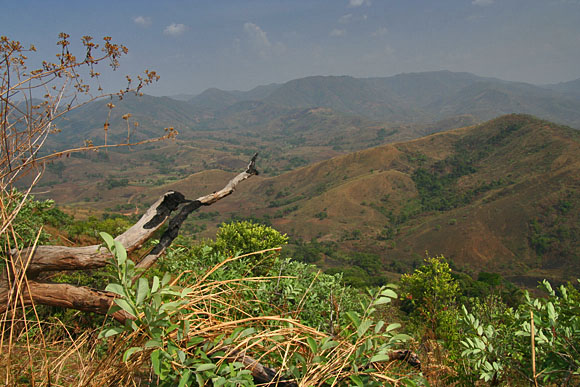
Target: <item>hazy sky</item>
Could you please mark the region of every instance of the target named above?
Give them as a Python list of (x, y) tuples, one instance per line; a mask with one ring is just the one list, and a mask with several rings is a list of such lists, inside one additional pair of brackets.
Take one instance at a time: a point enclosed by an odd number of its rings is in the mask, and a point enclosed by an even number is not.
[(210, 87), (247, 90), (261, 84), (278, 83), (310, 75), (390, 76), (398, 73), (436, 70), (467, 71), (480, 75), (533, 83), (553, 83), (580, 78), (580, 0), (236, 0), (178, 1), (122, 0), (110, 1), (0, 0), (0, 34), (26, 44), (34, 43), (42, 56), (55, 55), (58, 32), (67, 32), (77, 42), (83, 34), (101, 38), (108, 35), (129, 48), (129, 55), (122, 60), (120, 73), (107, 78), (108, 85), (119, 84), (121, 73), (136, 73), (146, 68), (156, 70), (161, 76), (161, 82), (145, 91), (152, 95), (196, 94)]

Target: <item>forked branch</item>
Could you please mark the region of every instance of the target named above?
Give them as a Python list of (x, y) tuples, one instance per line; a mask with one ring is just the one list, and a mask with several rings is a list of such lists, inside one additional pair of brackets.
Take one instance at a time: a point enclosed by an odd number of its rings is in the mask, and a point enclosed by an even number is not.
[[(201, 207), (210, 205), (233, 193), (239, 183), (258, 173), (255, 167), (257, 153), (252, 158), (246, 169), (229, 181), (223, 189), (194, 200), (188, 200), (180, 192), (170, 191), (161, 196), (132, 227), (116, 238), (128, 252), (135, 251), (151, 238), (158, 229), (165, 224), (173, 212), (180, 210), (170, 221), (167, 229), (160, 238), (159, 242), (146, 257), (138, 263), (136, 267), (146, 270), (152, 266), (176, 238), (183, 223), (191, 213)], [(13, 308), (18, 298), (16, 285), (19, 281), (9, 281), (24, 273), (31, 280), (38, 277), (40, 273), (49, 271), (84, 270), (100, 268), (110, 263), (112, 257), (108, 250), (100, 244), (82, 247), (52, 246), (41, 246), (19, 250), (15, 249), (11, 251), (13, 262), (18, 262), (17, 272), (6, 272), (0, 284), (0, 313), (5, 313), (9, 308)], [(21, 294), (24, 305), (34, 303), (89, 311), (106, 314), (115, 297), (112, 293), (60, 284), (44, 283), (29, 281), (30, 286)], [(120, 314), (112, 316), (122, 322), (128, 317)]]

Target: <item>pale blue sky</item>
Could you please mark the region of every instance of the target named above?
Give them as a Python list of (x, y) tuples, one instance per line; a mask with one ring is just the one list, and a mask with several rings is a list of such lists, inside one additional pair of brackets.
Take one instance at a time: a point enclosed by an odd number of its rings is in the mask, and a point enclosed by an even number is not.
[(196, 94), (209, 87), (246, 90), (261, 84), (278, 83), (309, 75), (388, 76), (403, 72), (440, 70), (463, 71), (510, 80), (537, 83), (553, 83), (580, 78), (580, 0), (258, 0), (170, 1), (128, 0), (106, 1), (0, 0), (0, 34), (26, 44), (34, 43), (41, 55), (54, 55), (58, 32), (68, 32), (76, 42), (83, 34), (99, 38), (108, 35), (130, 48), (129, 55), (122, 60), (120, 73), (107, 78), (107, 85), (119, 88), (122, 73), (136, 73), (146, 68), (156, 70), (161, 76), (161, 82), (145, 91), (152, 95)]

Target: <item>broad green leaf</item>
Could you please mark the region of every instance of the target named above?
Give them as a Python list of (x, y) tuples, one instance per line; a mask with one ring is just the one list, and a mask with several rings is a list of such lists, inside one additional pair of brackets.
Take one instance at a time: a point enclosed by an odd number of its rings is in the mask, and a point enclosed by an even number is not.
[(157, 350), (152, 351), (150, 356), (153, 367), (153, 369), (156, 375), (160, 376), (161, 374), (161, 360), (160, 358), (161, 350), (157, 349)]
[(173, 289), (175, 288), (171, 288), (168, 287), (164, 288), (163, 288), (158, 292), (163, 295), (180, 296), (181, 294), (182, 293)]
[(326, 341), (322, 344), (321, 349), (322, 351), (336, 347), (338, 344), (338, 342), (330, 340), (329, 340), (327, 341)]
[(315, 357), (314, 355), (312, 362), (315, 364), (320, 363), (324, 363), (328, 362), (328, 359), (324, 356), (316, 355)]
[(548, 317), (552, 325), (555, 324), (556, 317), (557, 317), (554, 306), (552, 303), (553, 302), (548, 302), (547, 305)]
[(105, 290), (119, 295), (123, 297), (127, 297), (127, 295), (122, 285), (120, 284), (114, 283), (110, 283), (106, 286)]
[(358, 375), (351, 375), (350, 378), (358, 387), (364, 387), (363, 381), (362, 381)]
[(186, 369), (181, 376), (178, 387), (182, 387), (186, 386), (189, 380), (191, 375), (191, 371), (188, 369)]
[(124, 332), (124, 329), (121, 327), (113, 327), (100, 332), (99, 337), (100, 338), (104, 338), (119, 334), (120, 333)]
[(360, 319), (357, 314), (356, 312), (350, 311), (345, 313), (347, 316), (352, 322), (357, 329), (359, 329), (358, 328), (360, 324)]
[(111, 316), (115, 313), (121, 310), (121, 309), (118, 305), (114, 304), (113, 305), (112, 304), (107, 312), (107, 314)]
[(216, 367), (216, 365), (212, 363), (204, 363), (206, 364), (202, 364), (196, 367), (196, 371), (199, 372), (201, 372), (215, 369)]
[(167, 272), (166, 272), (163, 277), (161, 282), (161, 286), (164, 287), (171, 281), (171, 275)]
[(189, 294), (193, 292), (193, 289), (189, 288), (184, 288), (181, 292), (181, 293), (180, 297), (183, 298), (185, 297)]
[(390, 289), (384, 289), (384, 290), (380, 292), (381, 296), (387, 297), (392, 299), (396, 299), (397, 298), (397, 294), (392, 290)]
[(390, 357), (388, 355), (384, 354), (377, 354), (370, 359), (370, 362), (380, 362), (389, 361), (390, 359)]
[(385, 330), (385, 332), (389, 332), (393, 330), (397, 329), (401, 327), (401, 324), (399, 323), (390, 323)]
[(162, 312), (164, 311), (171, 312), (178, 310), (181, 305), (182, 305), (182, 301), (173, 301), (171, 302), (165, 303), (161, 306), (159, 310)]
[(145, 300), (149, 293), (149, 287), (148, 280), (145, 278), (141, 277), (138, 282), (138, 286), (136, 298), (136, 303), (137, 305), (141, 305), (144, 300)]
[(115, 254), (117, 258), (118, 265), (120, 266), (124, 264), (127, 260), (127, 253), (124, 247), (119, 241), (115, 240), (114, 242), (115, 246)]
[(130, 314), (134, 317), (136, 317), (136, 312), (132, 305), (126, 300), (124, 299), (115, 299), (114, 302), (126, 312)]
[(160, 347), (162, 346), (162, 342), (158, 340), (152, 339), (150, 340), (148, 340), (144, 345), (145, 348), (151, 348)]
[(309, 337), (307, 337), (307, 342), (312, 352), (312, 353), (316, 354), (318, 351), (318, 346), (316, 342), (313, 338)]
[(374, 329), (376, 335), (377, 334), (378, 334), (384, 325), (386, 323), (383, 320), (379, 320)]
[(159, 289), (160, 281), (159, 277), (154, 275), (151, 288), (151, 293), (155, 293)]
[(387, 297), (380, 297), (374, 301), (373, 304), (374, 305), (376, 306), (386, 304), (391, 302), (392, 301), (391, 298)]
[(122, 358), (123, 360), (123, 362), (127, 362), (131, 355), (137, 352), (139, 352), (143, 350), (143, 348), (139, 347), (131, 347), (125, 351)]
[(363, 336), (365, 334), (372, 324), (373, 323), (372, 320), (363, 320), (357, 329), (357, 334), (359, 338)]
[(255, 333), (255, 329), (250, 327), (243, 330), (240, 334), (238, 338), (240, 339), (252, 334)]
[(112, 236), (107, 233), (103, 232), (101, 232), (99, 233), (101, 237), (105, 242), (110, 251), (112, 249), (114, 245), (114, 240)]

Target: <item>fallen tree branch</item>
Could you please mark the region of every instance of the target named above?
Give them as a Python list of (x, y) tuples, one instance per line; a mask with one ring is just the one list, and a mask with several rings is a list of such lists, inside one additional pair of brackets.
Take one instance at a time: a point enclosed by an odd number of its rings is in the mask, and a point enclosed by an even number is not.
[[(106, 314), (113, 303), (115, 296), (113, 293), (62, 283), (44, 283), (29, 280), (26, 286), (22, 286), (21, 290), (21, 299), (24, 304), (19, 306), (31, 305), (32, 303), (78, 310), (102, 314)], [(127, 319), (133, 319), (131, 315), (122, 310), (112, 314), (112, 317), (123, 324)], [(0, 306), (6, 307), (11, 303), (17, 303), (13, 300), (10, 300), (10, 293), (6, 292), (0, 292)]]
[(137, 268), (146, 270), (152, 266), (167, 247), (169, 247), (178, 234), (180, 228), (191, 212), (195, 211), (202, 206), (208, 206), (216, 202), (233, 193), (239, 183), (247, 179), (253, 175), (259, 174), (255, 167), (255, 162), (258, 154), (256, 153), (252, 158), (245, 171), (239, 174), (235, 177), (221, 190), (208, 195), (203, 196), (186, 204), (175, 217), (170, 220), (168, 228), (161, 237), (158, 243), (152, 251), (137, 264)]
[[(112, 256), (102, 244), (82, 247), (52, 246), (38, 246), (10, 252), (13, 262), (18, 262), (18, 267), (12, 272), (4, 272), (5, 277), (16, 278), (24, 272), (31, 285), (30, 292), (21, 290), (25, 304), (35, 303), (95, 312), (106, 314), (114, 298), (111, 294), (86, 288), (63, 284), (43, 284), (31, 280), (37, 277), (42, 271), (87, 270), (103, 267), (110, 263)], [(154, 234), (181, 205), (185, 204), (170, 221), (167, 229), (161, 237), (159, 242), (153, 249), (137, 266), (144, 271), (151, 267), (176, 238), (183, 223), (191, 213), (201, 207), (210, 205), (228, 196), (234, 192), (239, 183), (258, 173), (255, 167), (256, 153), (244, 171), (229, 181), (223, 189), (194, 200), (187, 200), (180, 192), (170, 191), (161, 196), (132, 227), (114, 239), (121, 243), (129, 253), (137, 249)], [(5, 313), (14, 300), (10, 295), (18, 293), (9, 284), (15, 285), (19, 281), (10, 281), (5, 278), (0, 282), (0, 313)], [(123, 320), (122, 316), (113, 316), (119, 320)], [(26, 261), (16, 258), (27, 257)]]

